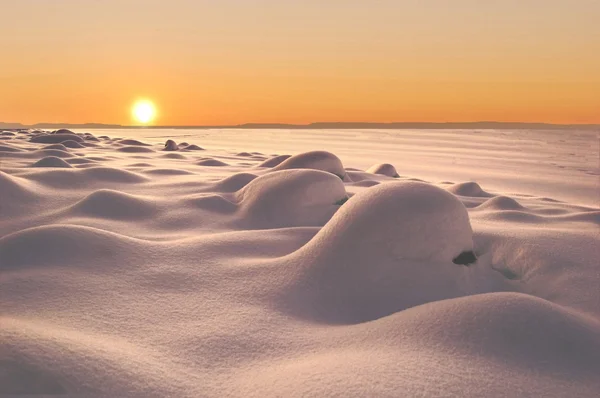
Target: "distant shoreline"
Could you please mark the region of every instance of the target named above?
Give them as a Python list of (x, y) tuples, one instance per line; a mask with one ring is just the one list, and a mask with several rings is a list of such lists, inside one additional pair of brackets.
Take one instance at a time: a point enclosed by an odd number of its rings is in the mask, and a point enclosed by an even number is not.
[(90, 123), (80, 124), (58, 123), (39, 123), (31, 125), (25, 125), (18, 123), (8, 123), (0, 122), (0, 129), (55, 129), (62, 128), (85, 129), (442, 129), (526, 129), (549, 130), (600, 130), (600, 124), (563, 124), (508, 122), (450, 122), (446, 123), (418, 122), (373, 123), (367, 122), (321, 122), (306, 124), (254, 123), (235, 125), (163, 126), (128, 126), (113, 124), (106, 124)]

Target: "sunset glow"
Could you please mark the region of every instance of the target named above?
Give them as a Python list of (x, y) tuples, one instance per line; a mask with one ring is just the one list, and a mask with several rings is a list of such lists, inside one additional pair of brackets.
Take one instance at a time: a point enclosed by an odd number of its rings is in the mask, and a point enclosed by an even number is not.
[(3, 63), (0, 73), (0, 121), (28, 123), (46, 122), (131, 124), (131, 100), (141, 92), (160, 103), (160, 119), (153, 124), (172, 125), (203, 125), (257, 122), (304, 123), (319, 121), (473, 121), (484, 120), (565, 123), (600, 123), (600, 35), (597, 21), (600, 13), (599, 1), (537, 0), (496, 2), (468, 0), (397, 1), (257, 1), (228, 0), (221, 2), (110, 0), (99, 2), (68, 0), (48, 2), (25, 0), (8, 2), (2, 10), (4, 35), (0, 35)]
[(132, 114), (136, 122), (143, 124), (147, 124), (151, 122), (154, 118), (156, 113), (155, 107), (153, 103), (147, 100), (142, 100), (135, 103), (132, 109)]

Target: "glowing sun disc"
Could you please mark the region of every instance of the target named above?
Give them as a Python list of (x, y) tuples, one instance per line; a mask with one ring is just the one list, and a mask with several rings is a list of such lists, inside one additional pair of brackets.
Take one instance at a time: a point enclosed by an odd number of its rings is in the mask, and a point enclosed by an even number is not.
[(148, 123), (154, 119), (156, 113), (155, 108), (152, 102), (145, 100), (143, 101), (139, 101), (135, 103), (132, 109), (132, 113), (135, 120), (143, 124)]

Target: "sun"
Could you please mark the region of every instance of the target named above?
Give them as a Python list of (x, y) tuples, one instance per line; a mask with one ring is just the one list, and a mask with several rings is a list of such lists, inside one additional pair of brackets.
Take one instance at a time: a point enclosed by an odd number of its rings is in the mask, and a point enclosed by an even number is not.
[(136, 121), (140, 123), (145, 124), (150, 123), (154, 119), (156, 114), (156, 110), (154, 105), (151, 101), (145, 100), (140, 100), (135, 103), (132, 108), (132, 114)]

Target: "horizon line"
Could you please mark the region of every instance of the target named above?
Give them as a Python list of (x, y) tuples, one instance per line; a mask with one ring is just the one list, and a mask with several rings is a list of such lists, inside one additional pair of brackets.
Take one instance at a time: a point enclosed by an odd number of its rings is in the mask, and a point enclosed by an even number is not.
[(224, 125), (125, 125), (110, 123), (98, 123), (94, 122), (78, 123), (65, 123), (43, 122), (28, 124), (8, 122), (0, 122), (0, 128), (11, 129), (40, 128), (59, 128), (63, 127), (80, 128), (147, 128), (151, 129), (170, 128), (205, 128), (297, 128), (297, 129), (308, 128), (414, 128), (430, 126), (433, 127), (441, 127), (458, 128), (462, 126), (470, 127), (475, 126), (482, 128), (487, 125), (489, 129), (495, 126), (538, 127), (559, 127), (582, 128), (600, 128), (600, 123), (560, 123), (538, 122), (473, 121), (465, 122), (429, 122), (425, 121), (415, 122), (349, 122), (313, 122), (304, 124), (272, 122), (262, 123), (251, 122), (239, 124)]

